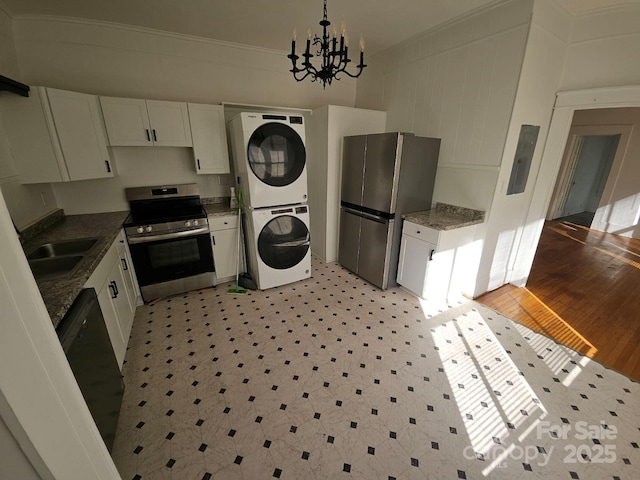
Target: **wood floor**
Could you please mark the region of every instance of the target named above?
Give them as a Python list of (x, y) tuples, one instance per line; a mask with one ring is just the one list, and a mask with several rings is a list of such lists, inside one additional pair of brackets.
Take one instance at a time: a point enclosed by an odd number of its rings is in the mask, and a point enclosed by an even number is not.
[(580, 225), (559, 221), (550, 221), (545, 224), (526, 289), (507, 285), (476, 299), (481, 303), (606, 365), (640, 382), (640, 240), (594, 231)]

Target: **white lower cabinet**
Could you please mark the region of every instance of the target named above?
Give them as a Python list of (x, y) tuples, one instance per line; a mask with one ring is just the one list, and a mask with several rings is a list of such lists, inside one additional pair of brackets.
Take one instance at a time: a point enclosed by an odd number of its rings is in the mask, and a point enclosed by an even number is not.
[(402, 238), (397, 279), (398, 283), (417, 295), (421, 297), (426, 297), (426, 279), (427, 281), (432, 256), (437, 246), (436, 245), (413, 237), (408, 235), (403, 235)]
[(228, 281), (235, 278), (237, 266), (238, 254), (238, 221), (240, 217), (237, 215), (230, 215), (228, 216), (221, 216), (209, 217), (209, 225), (211, 233), (213, 248), (214, 263), (216, 276), (216, 283), (220, 283)]
[(397, 282), (408, 290), (423, 298), (433, 300), (459, 299), (463, 295), (469, 295), (475, 283), (480, 255), (479, 242), (474, 242), (475, 225), (448, 230), (436, 230), (404, 220), (397, 278)]
[(128, 258), (128, 253), (121, 233), (112, 245), (85, 285), (85, 288), (95, 288), (114, 351), (120, 368), (122, 367), (131, 330), (139, 295), (131, 262)]

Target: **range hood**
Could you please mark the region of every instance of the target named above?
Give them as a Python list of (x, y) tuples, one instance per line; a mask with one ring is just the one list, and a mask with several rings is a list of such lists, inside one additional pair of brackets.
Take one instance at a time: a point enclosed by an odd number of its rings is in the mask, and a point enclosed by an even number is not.
[(30, 88), (29, 86), (16, 81), (4, 76), (0, 75), (0, 91), (6, 91), (20, 95), (28, 98)]

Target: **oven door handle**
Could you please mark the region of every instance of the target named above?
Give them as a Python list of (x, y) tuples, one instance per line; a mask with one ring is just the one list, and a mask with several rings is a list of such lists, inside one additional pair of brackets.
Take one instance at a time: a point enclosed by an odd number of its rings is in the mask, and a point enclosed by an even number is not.
[(157, 241), (181, 238), (200, 235), (204, 234), (208, 234), (210, 230), (208, 226), (196, 229), (170, 233), (153, 235), (149, 235), (137, 237), (128, 237), (128, 243), (131, 244), (147, 243)]

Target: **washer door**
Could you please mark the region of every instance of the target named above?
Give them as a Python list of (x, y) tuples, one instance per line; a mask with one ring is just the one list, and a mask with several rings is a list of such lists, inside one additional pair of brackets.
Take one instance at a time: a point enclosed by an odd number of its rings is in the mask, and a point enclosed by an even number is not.
[(283, 215), (270, 220), (264, 227), (260, 233), (257, 242), (259, 255), (262, 261), (271, 268), (281, 270), (292, 268), (304, 259), (310, 247), (310, 242), (309, 231), (306, 225), (299, 218), (288, 215)]
[(247, 155), (249, 166), (257, 178), (268, 185), (276, 187), (288, 186), (300, 177), (304, 169), (306, 160), (306, 152), (302, 138), (288, 125), (273, 122), (265, 124), (255, 130), (249, 139)]

